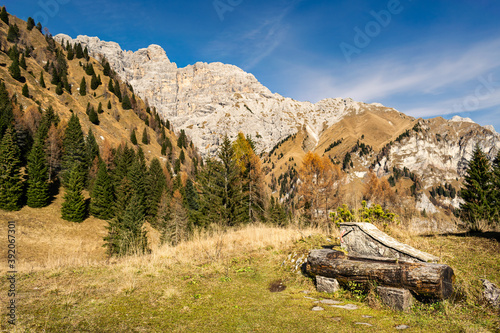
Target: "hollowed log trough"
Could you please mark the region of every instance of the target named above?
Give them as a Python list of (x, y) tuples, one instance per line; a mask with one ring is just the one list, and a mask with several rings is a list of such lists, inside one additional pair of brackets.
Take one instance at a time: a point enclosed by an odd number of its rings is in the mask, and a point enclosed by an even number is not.
[(408, 262), (389, 258), (349, 256), (342, 252), (329, 249), (311, 250), (307, 260), (306, 272), (313, 276), (319, 275), (325, 277), (336, 279), (342, 285), (346, 285), (350, 282), (360, 283), (366, 286), (373, 282), (380, 286), (394, 287), (408, 289), (418, 296), (425, 298), (440, 299), (446, 299), (450, 297), (453, 291), (454, 272), (451, 267), (443, 264), (420, 262)]

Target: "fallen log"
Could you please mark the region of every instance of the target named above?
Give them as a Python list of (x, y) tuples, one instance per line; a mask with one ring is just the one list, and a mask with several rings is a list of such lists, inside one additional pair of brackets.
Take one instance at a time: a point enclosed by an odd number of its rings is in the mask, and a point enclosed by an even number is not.
[(452, 295), (454, 275), (452, 268), (446, 265), (440, 264), (420, 262), (407, 262), (389, 258), (367, 257), (359, 257), (349, 256), (340, 251), (328, 249), (323, 249), (319, 250), (312, 250), (308, 256), (306, 270), (310, 275), (314, 276), (319, 275), (325, 277), (337, 279), (340, 284), (346, 285), (349, 281), (360, 283), (365, 285), (370, 282), (374, 282), (379, 285), (384, 286), (402, 288), (410, 290), (419, 296), (437, 299), (445, 299)]

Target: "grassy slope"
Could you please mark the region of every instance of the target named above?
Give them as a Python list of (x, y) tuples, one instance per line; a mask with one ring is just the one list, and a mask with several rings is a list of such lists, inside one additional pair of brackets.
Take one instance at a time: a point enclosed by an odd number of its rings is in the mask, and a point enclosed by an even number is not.
[[(455, 270), (457, 294), (453, 300), (431, 305), (418, 305), (408, 313), (391, 312), (372, 294), (365, 299), (352, 292), (342, 291), (334, 295), (317, 293), (311, 280), (280, 265), (290, 253), (303, 253), (328, 243), (325, 236), (302, 237), (318, 231), (270, 228), (263, 226), (253, 226), (225, 233), (216, 230), (210, 235), (197, 235), (194, 240), (175, 247), (166, 246), (155, 248), (150, 255), (107, 260), (100, 247), (105, 230), (103, 220), (87, 220), (81, 224), (70, 223), (57, 218), (49, 219), (51, 207), (59, 205), (57, 200), (44, 211), (32, 216), (26, 207), (21, 212), (5, 215), (1, 218), (17, 220), (18, 250), (18, 330), (140, 332), (148, 331), (197, 332), (233, 332), (237, 331), (288, 332), (306, 331), (325, 332), (333, 330), (348, 331), (358, 330), (378, 332), (392, 330), (395, 325), (406, 324), (414, 331), (466, 331), (473, 332), (500, 329), (499, 313), (486, 306), (480, 295), (480, 278), (487, 278), (500, 285), (500, 245), (496, 240), (474, 237), (446, 236), (418, 237), (394, 231), (393, 236), (430, 253), (438, 255)], [(359, 309), (354, 311), (325, 307), (325, 311), (312, 312), (313, 301), (304, 297), (333, 298), (358, 305)], [(284, 291), (273, 293), (268, 290), (269, 284), (280, 279), (287, 287)], [(6, 267), (2, 264), (1, 290), (7, 290)], [(356, 325), (356, 321), (371, 323), (372, 327)], [(1, 223), (0, 234), (6, 234), (6, 223)], [(40, 254), (25, 259), (25, 253)], [(2, 319), (1, 328), (7, 330), (6, 321)], [(374, 318), (362, 318), (364, 314)]]

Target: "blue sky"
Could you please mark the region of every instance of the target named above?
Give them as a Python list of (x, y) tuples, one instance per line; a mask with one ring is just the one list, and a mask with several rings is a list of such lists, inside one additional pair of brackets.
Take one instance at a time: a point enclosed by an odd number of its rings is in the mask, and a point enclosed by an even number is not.
[(492, 124), (500, 133), (500, 2), (492, 0), (421, 1), (413, 0), (368, 1), (364, 0), (337, 1), (285, 0), (272, 1), (250, 0), (137, 1), (43, 0), (10, 0), (0, 2), (11, 13), (23, 19), (30, 16), (47, 27), (52, 34), (65, 33), (73, 37), (80, 34), (98, 37), (103, 40), (118, 42), (124, 50), (136, 50), (154, 43), (162, 46), (171, 60), (181, 67), (200, 61), (231, 63), (251, 73), (273, 92), (302, 101), (316, 102), (322, 98), (341, 97), (367, 102), (378, 102), (415, 117), (451, 116), (458, 115), (471, 118), (482, 125)]

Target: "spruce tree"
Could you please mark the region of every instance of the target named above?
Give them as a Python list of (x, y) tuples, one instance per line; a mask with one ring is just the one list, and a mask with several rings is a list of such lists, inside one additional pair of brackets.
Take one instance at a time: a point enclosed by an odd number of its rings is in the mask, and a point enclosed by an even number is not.
[(82, 47), (80, 43), (77, 43), (75, 49), (75, 55), (77, 59), (82, 59), (84, 57), (83, 52), (83, 51)]
[(130, 139), (133, 145), (137, 145), (137, 140), (136, 136), (135, 129), (133, 129), (131, 134)]
[(95, 111), (93, 107), (92, 107), (90, 111), (88, 116), (90, 121), (94, 124), (97, 125), (99, 125), (99, 120), (98, 115)]
[(27, 66), (24, 54), (21, 54), (21, 59), (20, 57), (19, 65), (22, 69), (26, 70), (27, 68)]
[(74, 54), (73, 48), (71, 44), (68, 43), (67, 50), (67, 60), (71, 61), (72, 60), (73, 60), (75, 55)]
[(112, 180), (107, 171), (105, 163), (101, 161), (99, 164), (99, 168), (95, 182), (92, 191), (91, 195), (90, 210), (90, 214), (98, 218), (106, 220), (113, 218), (114, 214), (114, 193), (113, 189)]
[(110, 78), (108, 85), (108, 90), (112, 93), (114, 93), (114, 88), (112, 79)]
[(28, 17), (27, 22), (27, 30), (30, 31), (35, 27), (35, 22), (33, 18), (32, 17)]
[(62, 95), (64, 93), (63, 89), (62, 84), (63, 83), (59, 82), (56, 87), (56, 90), (55, 91), (57, 95)]
[(42, 26), (40, 22), (38, 22), (36, 26), (37, 29), (41, 34), (42, 30)]
[(95, 76), (95, 73), (92, 63), (86, 65), (85, 70), (86, 74), (90, 76)]
[(122, 96), (120, 86), (118, 82), (119, 81), (115, 81), (115, 86), (113, 90), (114, 94), (118, 97), (119, 101), (122, 102)]
[(81, 166), (78, 170), (82, 171), (85, 180), (85, 171), (87, 167), (87, 160), (86, 156), (85, 141), (80, 122), (78, 117), (73, 113), (66, 128), (63, 141), (63, 152), (61, 164), (61, 177), (64, 186), (66, 184), (70, 173), (74, 168), (75, 165)]
[(8, 41), (14, 43), (18, 41), (20, 32), (18, 26), (15, 24), (9, 26), (7, 38)]
[(111, 102), (112, 101), (108, 100), (107, 107), (108, 110), (111, 109), (112, 105), (111, 107)]
[(149, 144), (149, 140), (146, 128), (145, 127), (143, 132), (142, 139), (142, 143), (146, 145)]
[(11, 211), (19, 210), (21, 207), (21, 200), (23, 192), (23, 186), (20, 171), (21, 166), (19, 149), (17, 145), (16, 132), (10, 125), (5, 132), (0, 143), (0, 209)]
[(463, 187), (460, 195), (464, 202), (460, 206), (461, 216), (468, 224), (471, 231), (479, 231), (480, 227), (479, 222), (491, 221), (491, 214), (490, 199), (492, 188), (492, 175), (490, 169), (490, 165), (489, 161), (477, 144), (472, 158), (469, 162), (464, 178)]
[(29, 89), (27, 84), (26, 82), (23, 86), (22, 91), (22, 95), (25, 97), (29, 98)]
[(92, 129), (89, 129), (87, 136), (85, 140), (86, 160), (88, 165), (90, 165), (98, 156), (99, 158), (99, 147), (96, 140), (94, 135)]
[(27, 205), (34, 208), (45, 207), (49, 202), (50, 195), (49, 194), (48, 171), (48, 166), (46, 156), (44, 149), (44, 140), (39, 136), (43, 136), (43, 133), (37, 133), (37, 137), (28, 157), (27, 172), (28, 177), (27, 200)]
[(0, 140), (1, 140), (7, 128), (13, 124), (14, 120), (12, 105), (8, 92), (3, 81), (0, 81)]
[(64, 201), (61, 207), (61, 214), (62, 218), (68, 221), (77, 222), (81, 222), (85, 219), (86, 213), (86, 205), (85, 200), (82, 193), (84, 185), (84, 179), (82, 170), (80, 165), (74, 165), (70, 172), (65, 186), (66, 190), (64, 197)]
[(147, 178), (147, 192), (148, 196), (147, 205), (147, 216), (156, 216), (159, 204), (164, 191), (166, 187), (166, 178), (162, 168), (159, 160), (155, 157), (151, 162), (150, 165)]
[(93, 90), (97, 89), (99, 85), (99, 81), (96, 75), (94, 74), (93, 73), (91, 80), (91, 89)]
[(89, 61), (89, 58), (90, 60), (88, 49), (86, 45), (83, 51), (83, 55), (86, 60)]
[(42, 88), (46, 88), (46, 86), (43, 75), (43, 70), (42, 72), (41, 70), (40, 75), (39, 83)]
[(98, 105), (97, 112), (98, 114), (102, 114), (103, 112), (102, 104), (100, 101)]
[(132, 108), (130, 100), (127, 94), (125, 93), (123, 97), (122, 103), (122, 107), (124, 110), (128, 110)]
[(82, 79), (80, 85), (80, 94), (81, 96), (85, 96), (86, 94), (86, 82), (85, 77), (82, 77)]
[(17, 59), (14, 59), (12, 63), (9, 67), (9, 72), (12, 77), (13, 78), (18, 81), (21, 81), (22, 79), (21, 71), (20, 68), (19, 63)]
[(8, 14), (6, 10), (5, 6), (3, 6), (1, 11), (0, 14), (0, 19), (5, 23), (8, 25), (9, 25), (9, 19)]
[(500, 224), (500, 151), (499, 151), (493, 163), (492, 178), (492, 190), (490, 198), (491, 202), (490, 204), (492, 209), (493, 220)]
[(104, 61), (103, 68), (103, 74), (106, 76), (110, 76), (111, 72), (110, 64), (106, 61)]

